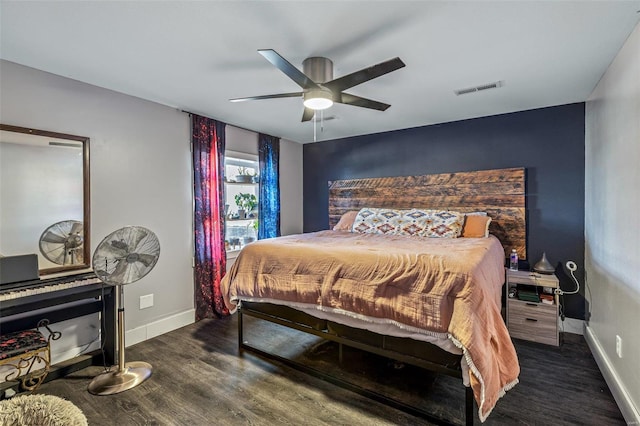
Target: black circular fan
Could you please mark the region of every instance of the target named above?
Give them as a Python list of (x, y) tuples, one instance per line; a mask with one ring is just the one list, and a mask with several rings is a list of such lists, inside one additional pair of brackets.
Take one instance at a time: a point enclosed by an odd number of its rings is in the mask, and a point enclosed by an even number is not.
[(152, 373), (152, 366), (145, 362), (131, 362), (125, 363), (124, 320), (123, 285), (129, 284), (139, 280), (149, 273), (157, 263), (160, 252), (160, 245), (157, 237), (153, 232), (143, 227), (135, 226), (129, 226), (115, 231), (102, 240), (95, 251), (93, 257), (93, 270), (101, 281), (115, 287), (118, 333), (118, 363), (117, 368), (112, 368), (108, 371), (94, 378), (89, 385), (88, 389), (90, 393), (98, 395), (108, 395), (118, 393), (133, 388), (150, 377)]
[(39, 249), (43, 256), (50, 261), (56, 264), (62, 265), (84, 263), (83, 250), (84, 236), (83, 223), (75, 220), (65, 220), (54, 224), (48, 227), (42, 234), (39, 240)]

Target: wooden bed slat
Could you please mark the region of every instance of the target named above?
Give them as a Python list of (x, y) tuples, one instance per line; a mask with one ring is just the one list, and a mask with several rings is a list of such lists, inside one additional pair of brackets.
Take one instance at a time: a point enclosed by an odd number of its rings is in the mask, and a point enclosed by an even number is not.
[[(472, 208), (467, 210), (471, 211), (478, 206), (502, 208), (520, 208), (525, 198), (518, 195), (513, 196), (501, 194), (475, 195), (470, 194), (464, 195), (439, 195), (435, 196), (427, 195), (420, 195), (416, 188), (410, 189), (402, 189), (402, 196), (408, 198), (403, 204), (412, 207), (419, 207), (427, 205), (432, 206), (439, 206), (444, 205), (466, 207)], [(343, 194), (344, 198), (339, 198), (334, 201), (334, 207), (351, 207), (355, 206), (364, 207), (373, 207), (369, 204), (374, 197), (379, 204), (375, 207), (387, 207), (392, 206), (398, 201), (395, 194), (373, 194), (369, 196), (365, 196), (361, 194), (354, 195), (347, 193)]]
[(339, 180), (329, 182), (329, 223), (332, 228), (338, 221), (341, 215), (350, 210), (358, 210), (364, 207), (395, 208), (405, 209), (412, 208), (447, 210), (454, 210), (462, 212), (486, 211), (492, 219), (489, 231), (501, 240), (507, 257), (514, 247), (522, 260), (526, 258), (525, 168), (510, 168), (492, 170), (411, 176)]
[(334, 181), (330, 183), (332, 188), (343, 188), (356, 187), (360, 188), (373, 187), (377, 188), (382, 187), (403, 187), (419, 185), (423, 186), (434, 185), (450, 185), (458, 183), (490, 183), (503, 182), (524, 183), (525, 168), (510, 168), (508, 169), (501, 169), (465, 172), (410, 176), (340, 180)]
[(339, 193), (349, 194), (357, 196), (370, 196), (392, 192), (398, 189), (413, 191), (421, 196), (458, 195), (477, 195), (481, 194), (488, 195), (492, 194), (499, 195), (517, 195), (523, 193), (522, 188), (510, 182), (491, 182), (469, 183), (457, 183), (438, 185), (427, 185), (421, 186), (420, 182), (413, 182), (409, 181), (405, 184), (415, 184), (414, 186), (394, 187), (389, 186), (374, 188), (370, 187), (360, 188), (333, 188), (337, 195)]

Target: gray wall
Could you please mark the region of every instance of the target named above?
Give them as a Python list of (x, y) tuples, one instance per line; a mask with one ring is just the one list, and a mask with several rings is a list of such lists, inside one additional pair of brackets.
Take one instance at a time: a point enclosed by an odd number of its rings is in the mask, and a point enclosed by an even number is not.
[[(90, 137), (91, 159), (91, 187), (92, 251), (106, 234), (126, 225), (142, 225), (154, 231), (161, 242), (161, 256), (154, 270), (143, 279), (125, 288), (127, 345), (138, 342), (194, 321), (194, 298), (192, 264), (192, 177), (189, 116), (175, 109), (2, 60), (0, 64), (1, 123)], [(293, 142), (284, 141), (281, 155), (287, 161), (282, 166), (282, 175), (288, 180), (282, 192), (283, 228), (290, 232), (299, 232), (302, 228), (301, 174), (302, 148)], [(139, 296), (154, 293), (154, 307), (139, 310)], [(234, 144), (232, 129), (229, 149), (241, 150), (246, 141)], [(77, 347), (88, 343), (77, 338)]]
[[(171, 108), (2, 60), (0, 77), (2, 123), (89, 137), (91, 162), (91, 251), (112, 231), (127, 225), (140, 225), (153, 230), (158, 236), (161, 246), (160, 258), (154, 270), (143, 279), (125, 288), (126, 330), (137, 330), (127, 335), (127, 344), (146, 339), (148, 331), (147, 325), (164, 320), (167, 327), (180, 326), (193, 321), (193, 283), (191, 263), (192, 241), (190, 132), (188, 115)], [(154, 306), (144, 310), (139, 310), (139, 296), (154, 294)]]
[[(586, 103), (586, 154), (585, 181), (586, 197), (585, 232), (587, 283), (591, 314), (585, 335), (590, 339), (592, 349), (629, 424), (640, 424), (640, 333), (638, 326), (640, 306), (640, 227), (637, 220), (640, 209), (640, 59), (640, 24), (635, 29), (603, 77)], [(622, 358), (616, 354), (616, 334), (622, 338)]]

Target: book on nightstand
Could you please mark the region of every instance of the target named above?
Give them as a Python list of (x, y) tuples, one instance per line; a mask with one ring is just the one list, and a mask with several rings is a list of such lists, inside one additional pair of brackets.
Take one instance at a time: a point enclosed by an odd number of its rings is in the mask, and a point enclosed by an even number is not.
[(537, 286), (523, 285), (518, 284), (517, 289), (517, 297), (519, 300), (531, 302), (540, 303), (541, 300), (537, 290)]
[(554, 296), (549, 294), (541, 294), (540, 297), (542, 303), (552, 305), (554, 304)]

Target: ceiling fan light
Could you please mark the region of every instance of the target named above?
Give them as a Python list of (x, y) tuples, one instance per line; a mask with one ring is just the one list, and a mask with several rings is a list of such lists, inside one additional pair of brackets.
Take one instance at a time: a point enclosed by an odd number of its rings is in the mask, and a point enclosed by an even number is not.
[(323, 110), (328, 108), (332, 106), (333, 104), (332, 96), (331, 92), (318, 90), (312, 90), (305, 94), (303, 103), (305, 107), (315, 110)]

